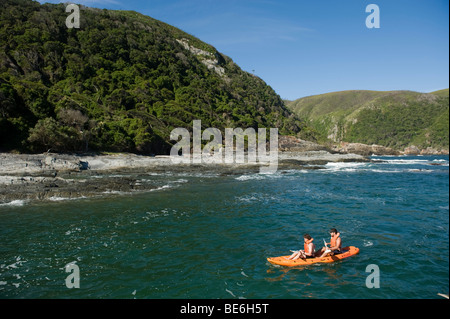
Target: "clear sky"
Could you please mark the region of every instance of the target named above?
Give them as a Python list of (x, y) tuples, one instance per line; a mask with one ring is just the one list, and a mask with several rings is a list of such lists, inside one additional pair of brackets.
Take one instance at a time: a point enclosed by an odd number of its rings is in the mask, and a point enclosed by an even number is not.
[[(291, 100), (310, 95), (353, 89), (382, 90), (412, 90), (422, 92), (429, 92), (449, 87), (449, 0), (441, 0), (258, 0), (77, 0), (73, 2), (99, 8), (134, 10), (177, 27), (212, 45), (220, 52), (230, 57), (244, 70), (259, 76), (283, 98)], [(380, 12), (380, 28), (366, 28), (366, 18), (371, 14), (366, 12), (366, 6), (372, 3), (378, 5)], [(68, 2), (55, 0), (38, 0), (42, 2)]]

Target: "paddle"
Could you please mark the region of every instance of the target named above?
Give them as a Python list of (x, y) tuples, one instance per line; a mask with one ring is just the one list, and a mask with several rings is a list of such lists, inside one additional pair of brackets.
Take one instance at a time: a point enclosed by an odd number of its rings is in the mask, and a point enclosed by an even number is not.
[(330, 253), (331, 251), (328, 247), (326, 242), (324, 238), (323, 240), (326, 250), (325, 249), (325, 253)]

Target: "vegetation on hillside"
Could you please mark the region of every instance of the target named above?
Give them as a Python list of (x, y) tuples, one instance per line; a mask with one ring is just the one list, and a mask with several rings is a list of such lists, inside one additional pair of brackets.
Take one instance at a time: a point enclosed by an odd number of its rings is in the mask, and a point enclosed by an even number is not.
[(429, 147), (449, 150), (449, 91), (447, 89), (426, 94), (409, 91), (391, 91), (387, 92), (375, 91), (343, 91), (307, 97), (288, 103), (288, 107), (299, 116), (308, 120), (312, 127), (321, 133), (320, 140), (325, 141), (330, 138), (333, 142), (355, 142), (367, 144), (375, 144), (402, 150), (408, 146), (414, 145), (423, 149)]
[[(80, 6), (81, 25), (79, 29), (66, 28), (65, 4), (41, 4), (28, 0), (2, 0), (0, 17), (0, 151), (40, 152), (45, 150), (72, 152), (92, 150), (99, 151), (126, 151), (144, 153), (167, 153), (174, 141), (170, 141), (170, 131), (176, 127), (192, 128), (192, 120), (202, 120), (202, 128), (249, 127), (277, 127), (280, 133), (312, 138), (312, 132), (287, 108), (282, 100), (263, 80), (242, 70), (229, 58), (217, 52), (215, 48), (176, 28), (136, 12), (103, 10)], [(205, 57), (213, 59), (216, 66), (224, 70), (223, 75), (204, 63)], [(198, 54), (186, 48), (181, 41), (204, 53)]]

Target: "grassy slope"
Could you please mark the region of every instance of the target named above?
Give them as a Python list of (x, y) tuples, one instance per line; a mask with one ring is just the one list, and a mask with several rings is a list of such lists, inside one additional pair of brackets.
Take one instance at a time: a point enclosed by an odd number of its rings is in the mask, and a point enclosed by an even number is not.
[(302, 98), (288, 103), (288, 107), (299, 116), (309, 120), (312, 126), (322, 134), (321, 138), (322, 142), (329, 138), (336, 142), (343, 141), (370, 144), (377, 144), (402, 149), (407, 146), (414, 144), (422, 148), (431, 147), (448, 149), (448, 110), (449, 104), (448, 89), (426, 94), (410, 91), (341, 91)]

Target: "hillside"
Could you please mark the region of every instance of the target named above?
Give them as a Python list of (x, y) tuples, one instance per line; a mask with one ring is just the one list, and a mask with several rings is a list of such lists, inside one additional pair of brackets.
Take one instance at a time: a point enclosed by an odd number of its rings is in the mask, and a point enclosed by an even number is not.
[(449, 89), (447, 88), (448, 89), (437, 90), (439, 91), (429, 92), (432, 94), (441, 96), (446, 97), (444, 96), (449, 96)]
[(103, 10), (80, 6), (80, 29), (68, 29), (65, 24), (67, 15), (64, 4), (42, 4), (28, 0), (3, 0), (0, 16), (0, 151), (41, 152), (50, 148), (58, 152), (101, 151), (124, 151), (142, 153), (167, 153), (174, 141), (170, 141), (170, 131), (178, 126), (192, 129), (192, 120), (202, 120), (202, 128), (249, 127), (277, 127), (280, 134), (309, 138), (311, 134), (303, 122), (287, 109), (283, 101), (262, 79), (243, 71), (228, 57), (218, 52), (215, 48), (176, 28), (136, 12)]
[(449, 150), (449, 93), (447, 89), (429, 93), (421, 93), (410, 91), (367, 91), (361, 90), (336, 92), (306, 97), (287, 103), (288, 107), (301, 118), (305, 118), (314, 129), (321, 133), (320, 140), (324, 143), (328, 138), (333, 142), (344, 142), (382, 145), (398, 150), (402, 150), (409, 146), (414, 145), (421, 149), (430, 148)]

